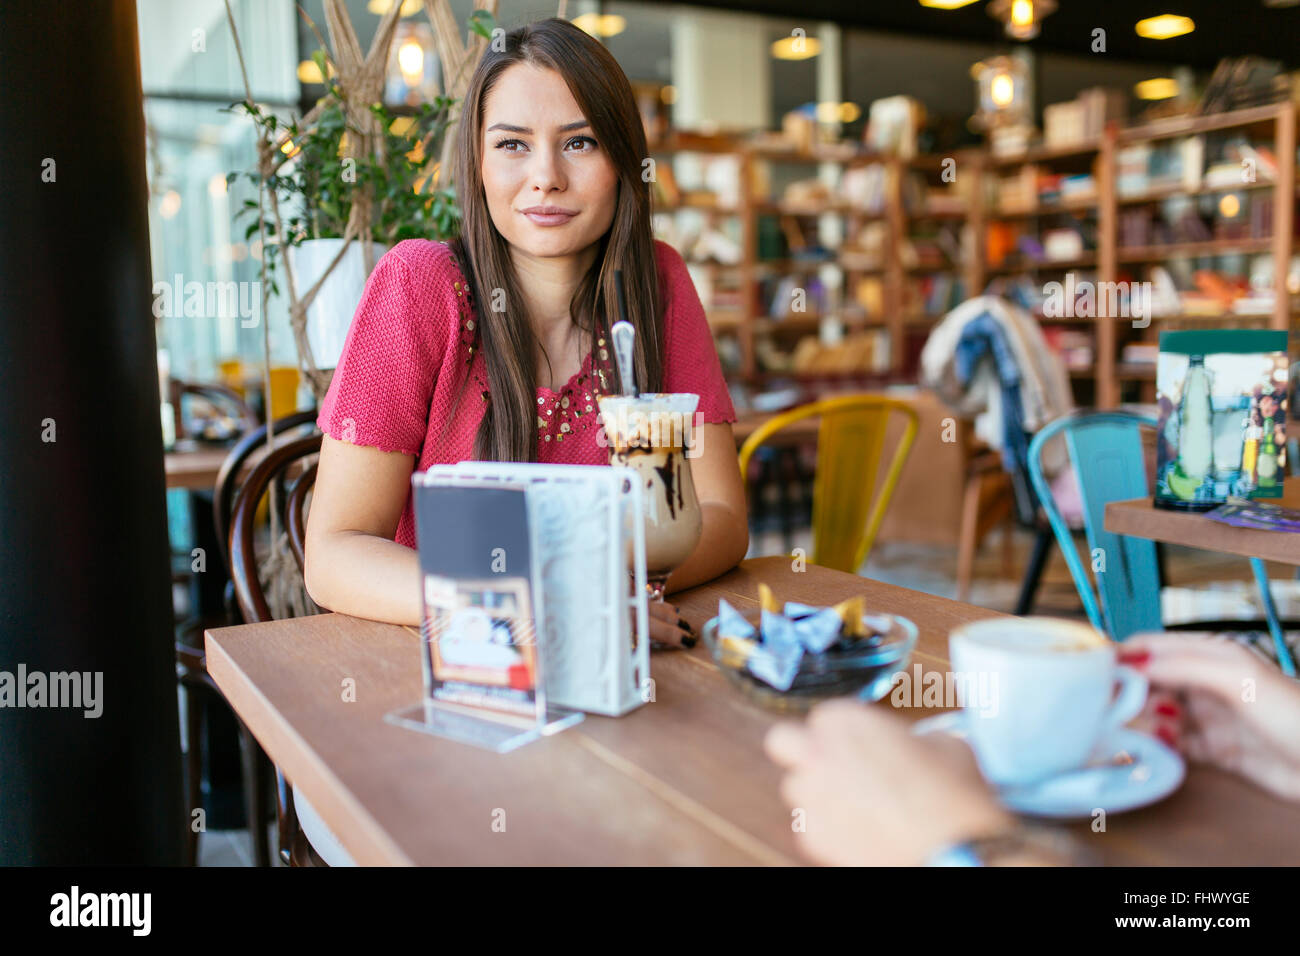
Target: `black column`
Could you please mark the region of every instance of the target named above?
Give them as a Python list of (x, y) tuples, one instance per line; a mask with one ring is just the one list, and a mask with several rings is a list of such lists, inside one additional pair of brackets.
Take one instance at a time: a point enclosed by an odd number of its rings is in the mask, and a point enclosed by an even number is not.
[(0, 5), (0, 494), (0, 704), (22, 668), (29, 676), (24, 701), (38, 688), (30, 675), (60, 672), (102, 676), (101, 715), (91, 720), (81, 709), (0, 706), (0, 863), (182, 863), (186, 822), (181, 786), (159, 404), (148, 236), (145, 141), (135, 0), (53, 3), (43, 0), (4, 0)]

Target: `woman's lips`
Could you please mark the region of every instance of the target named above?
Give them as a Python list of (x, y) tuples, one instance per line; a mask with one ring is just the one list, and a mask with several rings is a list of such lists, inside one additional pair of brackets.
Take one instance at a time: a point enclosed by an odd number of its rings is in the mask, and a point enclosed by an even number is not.
[(564, 225), (577, 215), (573, 214), (565, 213), (546, 214), (529, 212), (525, 212), (524, 215), (531, 220), (534, 224), (545, 227)]

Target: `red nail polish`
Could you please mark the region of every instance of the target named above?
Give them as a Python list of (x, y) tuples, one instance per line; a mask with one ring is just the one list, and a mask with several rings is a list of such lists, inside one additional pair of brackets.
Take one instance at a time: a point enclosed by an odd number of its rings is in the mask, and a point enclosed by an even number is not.
[(1171, 747), (1177, 747), (1177, 736), (1171, 728), (1165, 725), (1160, 725), (1156, 727), (1156, 735), (1164, 742)]
[(1143, 667), (1150, 661), (1150, 652), (1146, 650), (1142, 650), (1128, 651), (1120, 650), (1118, 654), (1118, 659), (1119, 663), (1132, 667), (1139, 668)]
[(1163, 716), (1174, 718), (1180, 717), (1182, 713), (1181, 708), (1175, 703), (1171, 701), (1162, 701), (1155, 706), (1154, 710), (1156, 714)]

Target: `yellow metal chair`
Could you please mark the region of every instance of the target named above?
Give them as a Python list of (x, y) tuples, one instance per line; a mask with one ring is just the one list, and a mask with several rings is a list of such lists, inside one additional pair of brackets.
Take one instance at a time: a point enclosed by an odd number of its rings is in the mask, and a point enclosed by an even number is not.
[(272, 395), (270, 403), (271, 407), (270, 421), (277, 421), (298, 411), (298, 392), (300, 376), (298, 368), (293, 366), (273, 366), (270, 370), (270, 384)]
[[(918, 413), (906, 402), (877, 395), (834, 396), (780, 413), (757, 428), (742, 445), (739, 457), (741, 474), (747, 477), (749, 461), (757, 449), (785, 428), (812, 417), (820, 417), (816, 471), (814, 478), (812, 524), (813, 540), (812, 563), (856, 574), (867, 558), (918, 429)], [(905, 428), (877, 490), (890, 420), (893, 415), (901, 416)]]

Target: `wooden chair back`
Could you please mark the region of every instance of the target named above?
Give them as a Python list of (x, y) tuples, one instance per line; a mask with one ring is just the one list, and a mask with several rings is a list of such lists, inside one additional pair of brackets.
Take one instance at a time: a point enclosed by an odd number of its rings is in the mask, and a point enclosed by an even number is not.
[[(319, 453), (323, 436), (315, 434), (275, 448), (258, 463), (240, 489), (233, 503), (228, 541), (232, 579), (238, 604), (247, 623), (259, 623), (272, 620), (273, 616), (260, 582), (254, 546), (254, 534), (258, 505), (267, 492), (279, 494), (292, 467), (305, 458)], [(316, 474), (315, 466), (309, 466), (287, 487), (285, 515), (291, 543), (301, 570), (302, 558), (299, 550), (303, 539), (303, 499)], [(288, 501), (294, 501), (293, 520), (299, 524), (295, 532), (289, 517)], [(292, 543), (296, 539), (299, 545), (295, 549)]]
[[(317, 476), (316, 463), (307, 466), (295, 480), (288, 478), (294, 466), (320, 451), (322, 435), (314, 434), (276, 447), (257, 464), (236, 495), (231, 511), (228, 547), (232, 580), (237, 602), (245, 621), (257, 623), (273, 620), (273, 615), (259, 577), (254, 537), (258, 506), (267, 493), (283, 495), (285, 522), (291, 548), (301, 573), (303, 565), (305, 499)], [(319, 865), (323, 863), (302, 834), (293, 805), (292, 786), (277, 765), (276, 772), (278, 848), (282, 860), (288, 865)], [(290, 416), (276, 424), (287, 423), (299, 416)]]
[[(213, 494), (214, 523), (223, 559), (228, 572), (230, 568), (228, 540), (233, 504), (238, 487), (238, 480), (250, 457), (266, 443), (266, 425), (259, 425), (243, 437), (230, 451), (219, 470)], [(279, 435), (297, 428), (314, 424), (317, 415), (316, 411), (301, 411), (273, 421), (271, 426), (273, 435)]]
[(260, 425), (258, 417), (238, 393), (227, 386), (215, 383), (195, 383), (171, 379), (168, 400), (172, 406), (176, 438), (187, 437), (182, 407), (183, 400), (186, 395), (196, 396), (225, 411), (238, 421), (240, 433), (245, 435)]

